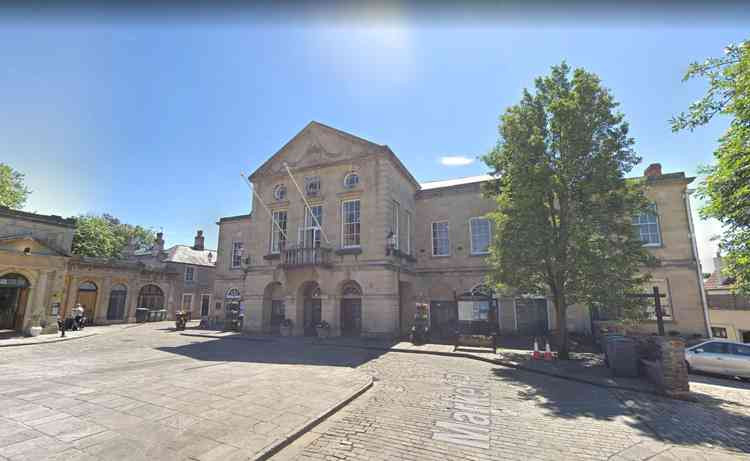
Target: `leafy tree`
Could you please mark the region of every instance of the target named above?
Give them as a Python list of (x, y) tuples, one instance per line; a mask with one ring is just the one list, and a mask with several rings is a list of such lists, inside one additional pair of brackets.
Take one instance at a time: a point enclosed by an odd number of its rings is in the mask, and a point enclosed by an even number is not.
[(699, 213), (705, 218), (715, 218), (724, 224), (724, 232), (720, 240), (720, 246), (725, 253), (725, 275), (735, 280), (735, 290), (750, 294), (750, 39), (738, 45), (732, 44), (725, 49), (725, 56), (718, 58), (711, 58), (702, 63), (691, 63), (682, 81), (698, 77), (708, 79), (709, 87), (705, 96), (689, 106), (689, 112), (680, 114), (671, 120), (673, 131), (692, 130), (709, 122), (715, 115), (720, 114), (732, 117), (729, 128), (719, 140), (719, 146), (714, 153), (716, 165), (702, 167), (700, 173), (706, 175), (706, 179), (698, 187), (698, 196), (708, 201)]
[(6, 164), (0, 163), (0, 206), (18, 209), (22, 208), (25, 203), (27, 198), (31, 191), (24, 186), (24, 176), (21, 172), (16, 171)]
[(496, 228), (489, 260), (494, 281), (506, 290), (511, 288), (520, 293), (552, 295), (557, 315), (559, 357), (568, 359), (568, 344), (566, 316), (568, 306), (577, 303), (592, 306), (616, 306), (620, 311), (643, 312), (644, 301), (626, 295), (641, 291), (650, 276), (640, 271), (645, 263), (652, 266), (655, 262), (632, 230), (630, 214), (648, 209), (640, 180), (625, 180), (624, 176), (641, 160), (632, 149), (634, 141), (629, 137), (627, 124), (610, 92), (601, 86), (598, 76), (577, 68), (570, 77), (570, 66), (563, 64), (552, 67), (550, 75), (535, 80), (536, 92), (524, 91), (520, 102), (506, 110), (500, 119), (498, 145), (483, 159), (497, 177), (484, 191), (497, 201), (497, 210), (490, 214)]
[(116, 218), (107, 214), (97, 215), (82, 215), (76, 218), (76, 229), (74, 235), (72, 247), (73, 253), (84, 256), (110, 258), (121, 258), (127, 245), (132, 241), (136, 247), (143, 247), (149, 245), (153, 242), (154, 235), (153, 231), (141, 227), (122, 223)]

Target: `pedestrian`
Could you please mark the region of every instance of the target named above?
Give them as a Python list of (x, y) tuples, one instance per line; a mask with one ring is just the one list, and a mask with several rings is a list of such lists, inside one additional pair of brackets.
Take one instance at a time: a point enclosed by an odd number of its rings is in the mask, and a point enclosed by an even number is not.
[(77, 329), (82, 329), (85, 318), (84, 317), (84, 309), (80, 303), (77, 303), (73, 310), (73, 316), (77, 325)]

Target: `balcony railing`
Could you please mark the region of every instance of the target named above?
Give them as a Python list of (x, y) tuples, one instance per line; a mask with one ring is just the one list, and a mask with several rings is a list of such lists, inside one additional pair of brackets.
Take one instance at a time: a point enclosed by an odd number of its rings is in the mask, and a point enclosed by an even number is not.
[(332, 250), (326, 247), (319, 246), (317, 247), (288, 247), (282, 250), (283, 265), (287, 267), (314, 266), (332, 266), (331, 258)]

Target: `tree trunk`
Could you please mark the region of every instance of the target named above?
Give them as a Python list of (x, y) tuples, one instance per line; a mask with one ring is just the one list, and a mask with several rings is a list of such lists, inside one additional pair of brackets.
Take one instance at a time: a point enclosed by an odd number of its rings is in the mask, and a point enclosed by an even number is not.
[(564, 360), (569, 359), (569, 346), (566, 316), (567, 308), (564, 295), (555, 296), (555, 303), (557, 320), (558, 338), (558, 358)]

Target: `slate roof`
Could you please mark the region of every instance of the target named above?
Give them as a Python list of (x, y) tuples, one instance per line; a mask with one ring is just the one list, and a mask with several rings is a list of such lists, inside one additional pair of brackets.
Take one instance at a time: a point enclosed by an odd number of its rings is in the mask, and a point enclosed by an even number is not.
[(421, 190), (429, 190), (463, 185), (488, 181), (495, 179), (492, 175), (481, 175), (445, 180), (433, 181), (425, 182), (420, 184)]
[[(174, 245), (166, 250), (167, 255), (163, 262), (171, 262), (194, 265), (209, 266), (215, 266), (216, 262), (216, 250), (212, 250), (208, 249), (204, 250), (196, 250), (189, 246), (185, 245)], [(211, 254), (211, 259), (209, 260), (209, 254)]]

